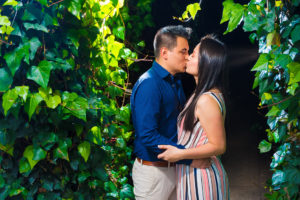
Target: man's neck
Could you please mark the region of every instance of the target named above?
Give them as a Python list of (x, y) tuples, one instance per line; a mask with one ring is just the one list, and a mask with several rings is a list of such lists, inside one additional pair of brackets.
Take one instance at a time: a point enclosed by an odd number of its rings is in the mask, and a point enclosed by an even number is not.
[(163, 60), (159, 59), (155, 59), (156, 62), (166, 70), (173, 76), (175, 75), (175, 73), (171, 71)]

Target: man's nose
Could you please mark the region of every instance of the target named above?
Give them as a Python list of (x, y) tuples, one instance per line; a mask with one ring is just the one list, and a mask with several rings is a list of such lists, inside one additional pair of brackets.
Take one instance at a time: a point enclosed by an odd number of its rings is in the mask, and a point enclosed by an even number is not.
[(189, 61), (191, 59), (191, 55), (187, 55), (187, 60)]
[(190, 59), (190, 55), (187, 53), (185, 57), (186, 60), (189, 60)]

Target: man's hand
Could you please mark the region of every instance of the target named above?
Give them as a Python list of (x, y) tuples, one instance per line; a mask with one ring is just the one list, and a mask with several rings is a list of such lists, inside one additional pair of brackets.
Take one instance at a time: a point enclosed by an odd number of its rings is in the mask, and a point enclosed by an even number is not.
[(207, 168), (211, 166), (211, 158), (209, 157), (210, 158), (195, 159), (194, 159), (190, 165), (191, 167), (196, 168), (200, 168), (202, 169)]

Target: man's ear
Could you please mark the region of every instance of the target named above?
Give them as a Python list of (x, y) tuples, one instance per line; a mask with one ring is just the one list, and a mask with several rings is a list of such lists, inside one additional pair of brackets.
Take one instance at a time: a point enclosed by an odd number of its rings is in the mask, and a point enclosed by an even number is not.
[(160, 52), (160, 57), (164, 59), (165, 60), (169, 59), (168, 58), (168, 54), (169, 50), (165, 47), (161, 47)]

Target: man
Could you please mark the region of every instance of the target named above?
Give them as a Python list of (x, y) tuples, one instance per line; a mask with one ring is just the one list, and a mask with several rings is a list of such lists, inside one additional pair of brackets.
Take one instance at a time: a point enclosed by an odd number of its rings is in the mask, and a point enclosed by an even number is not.
[[(175, 164), (157, 159), (157, 155), (163, 151), (158, 149), (158, 145), (165, 144), (173, 145), (179, 148), (185, 148), (177, 143), (177, 118), (185, 103), (185, 97), (180, 79), (174, 75), (178, 73), (185, 72), (189, 48), (188, 41), (192, 29), (181, 26), (167, 26), (160, 29), (156, 34), (154, 40), (154, 48), (155, 60), (152, 67), (139, 78), (133, 89), (131, 97), (131, 106), (132, 116), (135, 132), (134, 152), (137, 157), (134, 164), (132, 174), (134, 186), (134, 192), (137, 200), (145, 199), (150, 200), (161, 200), (176, 199), (176, 193), (175, 188), (176, 184), (175, 171)], [(191, 164), (192, 160), (184, 160), (179, 163)]]

